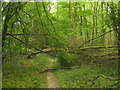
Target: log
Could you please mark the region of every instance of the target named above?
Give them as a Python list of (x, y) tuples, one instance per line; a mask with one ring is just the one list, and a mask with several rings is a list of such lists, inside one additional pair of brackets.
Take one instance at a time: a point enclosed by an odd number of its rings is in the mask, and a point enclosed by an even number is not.
[(44, 70), (44, 71), (38, 73), (42, 73), (51, 71), (55, 71), (61, 69), (68, 70), (75, 69), (79, 69), (80, 67), (81, 66), (77, 66), (73, 67), (66, 67), (54, 68), (49, 68)]
[[(41, 53), (47, 53), (55, 51), (64, 51), (64, 49), (59, 49), (58, 47), (58, 49), (52, 48), (47, 48), (42, 50), (34, 52), (33, 52), (27, 56), (27, 59), (30, 59), (32, 55), (35, 55)], [(120, 47), (120, 46), (111, 46), (107, 47), (103, 46), (95, 46), (97, 47), (93, 46), (95, 47), (90, 47), (80, 48), (79, 50), (75, 51), (68, 51), (68, 53), (73, 53), (80, 54), (78, 53), (82, 50), (95, 49), (100, 49), (104, 48), (108, 49), (112, 48), (116, 48)], [(65, 49), (65, 50), (69, 50), (67, 49)]]

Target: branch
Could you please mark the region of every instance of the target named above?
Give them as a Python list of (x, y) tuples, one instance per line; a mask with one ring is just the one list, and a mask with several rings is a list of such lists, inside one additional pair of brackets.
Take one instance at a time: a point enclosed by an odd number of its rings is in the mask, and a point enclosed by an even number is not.
[(78, 49), (80, 50), (93, 49), (97, 49), (106, 48), (104, 49), (108, 48), (106, 49), (111, 48), (116, 48), (120, 47), (120, 46), (106, 46), (108, 47), (104, 46), (93, 46), (91, 47), (87, 47)]
[(106, 76), (102, 74), (98, 76), (91, 80), (88, 81), (93, 81), (101, 77), (107, 79), (112, 80), (116, 80), (114, 81), (120, 80), (120, 78), (114, 78)]
[[(39, 13), (39, 8), (37, 3), (35, 3), (37, 12), (38, 12), (38, 16), (39, 16), (42, 28), (44, 29), (44, 25), (45, 26), (43, 23), (40, 12)], [(43, 29), (44, 32), (45, 34), (45, 31)]]
[(43, 35), (41, 34), (11, 34), (7, 33), (8, 37), (10, 35), (16, 36), (27, 35)]
[(4, 13), (11, 3), (10, 1), (4, 8), (2, 11), (2, 15)]
[(34, 52), (32, 53), (27, 56), (27, 59), (31, 59), (29, 58), (33, 55), (35, 55), (43, 52), (46, 53), (50, 52), (54, 50), (54, 48), (47, 48), (40, 51), (36, 52)]
[(43, 1), (42, 3), (46, 16), (50, 22), (53, 28), (55, 33), (56, 33), (56, 30), (52, 21), (48, 16), (44, 3)]
[(87, 41), (81, 45), (80, 46), (79, 48), (88, 43), (98, 38), (103, 36), (108, 33), (113, 31), (114, 30), (109, 30), (111, 31), (105, 32), (105, 33), (100, 35), (100, 36), (93, 38)]
[[(11, 34), (8, 35), (10, 36), (24, 44), (27, 44), (25, 42), (16, 37)], [(35, 47), (31, 45), (27, 45), (29, 46), (33, 48), (34, 48), (34, 49), (39, 51), (40, 50)]]
[(110, 56), (119, 56), (115, 53), (108, 53), (110, 54), (101, 55), (93, 56), (95, 57), (99, 57)]

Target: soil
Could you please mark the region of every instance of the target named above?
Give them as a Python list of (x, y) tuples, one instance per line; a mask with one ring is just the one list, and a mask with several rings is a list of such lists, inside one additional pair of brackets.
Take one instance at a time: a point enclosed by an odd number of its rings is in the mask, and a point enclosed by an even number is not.
[[(52, 72), (48, 72), (47, 75), (47, 87), (50, 88), (60, 88), (59, 80), (58, 79), (54, 73)], [(48, 67), (48, 68), (52, 68), (53, 63), (54, 65), (54, 60), (51, 60), (51, 62)]]

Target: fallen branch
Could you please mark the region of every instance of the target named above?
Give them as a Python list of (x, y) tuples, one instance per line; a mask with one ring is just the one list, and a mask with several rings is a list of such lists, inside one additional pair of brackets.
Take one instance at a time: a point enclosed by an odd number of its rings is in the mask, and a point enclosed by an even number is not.
[(34, 52), (28, 55), (27, 58), (28, 59), (30, 59), (31, 56), (44, 52), (42, 53), (48, 53), (55, 50), (53, 49), (55, 48), (47, 48), (45, 49), (44, 49), (40, 51)]
[[(28, 59), (33, 55), (35, 55), (41, 53), (47, 53), (55, 51), (63, 51), (68, 49), (61, 49), (63, 48), (59, 49), (61, 48), (56, 49), (52, 48), (47, 48), (45, 49), (44, 49), (40, 51), (40, 50), (36, 52), (34, 52), (28, 55), (27, 58)], [(107, 47), (103, 46), (98, 46), (100, 47), (90, 47), (80, 48), (79, 50), (75, 51), (68, 51), (68, 53), (74, 53), (79, 54), (80, 50), (92, 49), (96, 49), (107, 48), (113, 48), (120, 47), (120, 46), (111, 46)]]
[(101, 77), (107, 79), (112, 80), (116, 80), (114, 81), (120, 80), (120, 78), (114, 78), (106, 76), (102, 74), (98, 76), (91, 80), (88, 81), (93, 81)]
[(91, 39), (87, 41), (81, 45), (80, 45), (79, 49), (80, 48), (86, 44), (98, 38), (103, 36), (108, 33), (113, 31), (114, 30), (109, 30), (111, 31), (105, 32), (105, 33), (100, 35), (97, 37)]
[(116, 48), (120, 47), (120, 46), (106, 46), (108, 47), (104, 46), (94, 46), (90, 47), (87, 47), (78, 49), (80, 50), (93, 49), (107, 49), (112, 48)]
[(110, 53), (108, 54), (102, 55), (92, 56), (95, 57), (99, 57), (110, 56), (118, 56), (118, 54), (116, 53)]
[(81, 67), (79, 66), (75, 66), (77, 67), (66, 67), (54, 68), (49, 68), (44, 70), (44, 71), (38, 73), (42, 73), (51, 71), (55, 71), (61, 69), (68, 70), (73, 69), (77, 69)]
[(7, 33), (7, 36), (11, 36), (10, 35), (14, 36), (18, 36), (29, 35), (43, 35), (41, 34), (23, 34), (19, 33), (15, 34), (11, 34)]

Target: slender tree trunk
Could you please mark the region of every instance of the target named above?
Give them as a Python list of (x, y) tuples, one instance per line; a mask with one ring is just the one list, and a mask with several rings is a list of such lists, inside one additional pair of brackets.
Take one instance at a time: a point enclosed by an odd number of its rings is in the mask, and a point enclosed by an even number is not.
[[(85, 32), (86, 42), (89, 38), (89, 35), (87, 27), (88, 27), (87, 18), (88, 17), (84, 17), (84, 22), (86, 26), (86, 30), (85, 28), (86, 34)], [(84, 11), (86, 9), (86, 5), (84, 3), (83, 8), (84, 6)], [(87, 44), (84, 45), (87, 46)]]
[(80, 16), (80, 35), (82, 36), (83, 35), (82, 30), (82, 22), (83, 24), (82, 16)]
[(9, 60), (11, 60), (11, 38), (10, 40), (11, 37), (9, 35), (9, 46), (8, 44), (9, 48)]
[(2, 48), (4, 46), (7, 33), (8, 25), (7, 26), (8, 22), (8, 15), (7, 15), (4, 22), (2, 35)]
[[(93, 29), (92, 34), (92, 38), (94, 38), (95, 32), (95, 5), (93, 3), (93, 12), (94, 10), (93, 17)], [(94, 46), (94, 41), (92, 41), (92, 46)]]
[(97, 24), (98, 22), (97, 23), (98, 19), (97, 12), (98, 2), (94, 3), (96, 4), (95, 9), (95, 11), (96, 15), (95, 13), (96, 17), (96, 22), (95, 20), (96, 24), (95, 30), (96, 32), (96, 37), (98, 33), (98, 28), (97, 30), (98, 26)]
[(8, 7), (7, 14), (6, 13), (5, 19), (3, 25), (2, 38), (2, 48), (4, 46), (6, 37), (8, 26), (9, 18), (10, 6), (11, 3), (8, 3)]
[(71, 4), (70, 0), (68, 0), (68, 12), (69, 20), (69, 24), (68, 31), (71, 31)]
[[(119, 22), (117, 22), (118, 26), (118, 46), (120, 46), (120, 18), (119, 17), (117, 21)], [(118, 3), (118, 16), (120, 16), (120, 0)], [(119, 60), (118, 64), (119, 63), (120, 66), (120, 47), (118, 49)]]
[[(101, 12), (102, 24), (102, 33), (105, 33), (104, 26), (104, 19), (103, 8), (104, 2), (101, 2)], [(103, 45), (105, 45), (105, 36), (103, 36), (101, 40)]]
[(76, 28), (77, 24), (76, 20), (77, 16), (77, 9), (76, 5), (77, 7), (77, 2), (75, 0), (74, 7), (74, 30), (76, 33)]

